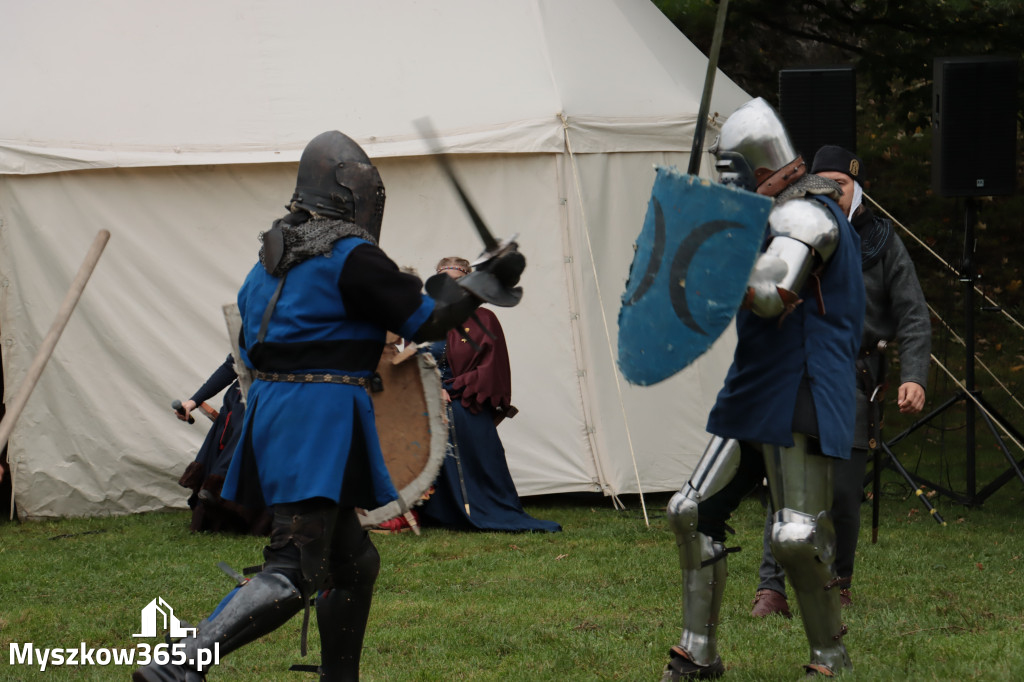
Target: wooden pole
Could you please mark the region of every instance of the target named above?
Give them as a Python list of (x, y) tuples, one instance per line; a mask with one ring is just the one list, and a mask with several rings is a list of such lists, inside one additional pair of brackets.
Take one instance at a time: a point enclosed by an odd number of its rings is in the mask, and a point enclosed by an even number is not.
[[(23, 381), (14, 397), (6, 406), (6, 412), (0, 424), (0, 452), (7, 445), (15, 423), (26, 404), (72, 313), (110, 237), (109, 230), (100, 230), (68, 291), (66, 296)], [(13, 519), (14, 497), (12, 493), (11, 518)], [(9, 472), (13, 479), (14, 472), (12, 466)]]

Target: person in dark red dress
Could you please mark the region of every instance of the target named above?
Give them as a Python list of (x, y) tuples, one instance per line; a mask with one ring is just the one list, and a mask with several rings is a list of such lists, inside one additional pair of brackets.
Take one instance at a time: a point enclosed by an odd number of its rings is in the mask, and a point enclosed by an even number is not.
[[(524, 511), (509, 470), (503, 446), (496, 425), (516, 412), (511, 403), (511, 375), (508, 351), (502, 329), (497, 317), (491, 310), (481, 307), (460, 328), (449, 330), (446, 340), (428, 345), (426, 350), (434, 355), (440, 367), (451, 419), (449, 451), (435, 486), (435, 492), (419, 509), (425, 524), (465, 530), (532, 531), (558, 532), (562, 527), (555, 522), (535, 519)], [(463, 258), (451, 257), (440, 260), (436, 270), (457, 279), (471, 272), (469, 262)]]

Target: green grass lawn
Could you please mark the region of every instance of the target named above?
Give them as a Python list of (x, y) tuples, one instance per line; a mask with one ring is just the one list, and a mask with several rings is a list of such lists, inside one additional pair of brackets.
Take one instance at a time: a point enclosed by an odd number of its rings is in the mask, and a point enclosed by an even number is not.
[[(630, 510), (616, 511), (607, 499), (544, 498), (527, 501), (530, 513), (563, 524), (560, 534), (456, 533), (430, 528), (421, 535), (374, 535), (383, 563), (363, 655), (364, 680), (656, 680), (679, 633), (681, 590), (674, 542), (663, 514), (668, 495), (647, 496), (651, 525), (646, 527), (636, 498), (626, 498)], [(870, 543), (870, 506), (865, 503), (852, 606), (843, 611), (850, 632), (846, 640), (855, 668), (844, 680), (1022, 680), (1024, 669), (1024, 484), (1013, 480), (979, 508), (965, 508), (940, 497), (933, 499), (949, 525), (935, 524), (895, 473), (884, 474), (879, 543)], [(0, 680), (128, 680), (130, 667), (66, 666), (38, 672), (38, 666), (10, 665), (10, 644), (31, 642), (37, 647), (131, 647), (139, 642), (140, 609), (161, 595), (180, 617), (194, 624), (210, 611), (233, 584), (215, 565), (222, 559), (238, 569), (258, 562), (262, 538), (189, 534), (187, 513), (177, 512), (115, 518), (0, 524)], [(799, 619), (750, 619), (749, 608), (756, 586), (764, 511), (757, 499), (746, 500), (732, 521), (738, 533), (729, 544), (745, 548), (729, 558), (730, 577), (722, 613), (720, 650), (731, 680), (799, 680), (808, 651)], [(210, 680), (313, 680), (313, 675), (287, 672), (289, 664), (319, 660), (315, 620), (311, 628), (310, 657), (299, 659), (300, 616), (269, 636), (225, 658)]]

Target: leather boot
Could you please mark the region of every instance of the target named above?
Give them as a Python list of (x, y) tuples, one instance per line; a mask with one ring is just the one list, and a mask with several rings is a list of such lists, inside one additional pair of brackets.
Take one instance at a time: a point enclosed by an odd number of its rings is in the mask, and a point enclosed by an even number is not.
[(751, 616), (756, 617), (766, 617), (773, 614), (779, 614), (788, 619), (792, 619), (792, 614), (789, 608), (786, 596), (772, 589), (758, 589), (753, 602), (753, 607), (751, 612)]

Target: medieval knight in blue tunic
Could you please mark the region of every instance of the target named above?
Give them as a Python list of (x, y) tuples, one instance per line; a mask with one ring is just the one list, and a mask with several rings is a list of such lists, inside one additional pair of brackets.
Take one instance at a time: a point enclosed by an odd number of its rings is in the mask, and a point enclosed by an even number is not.
[[(437, 340), (466, 319), (482, 300), (462, 286), (447, 285), (443, 302), (422, 293), (423, 285), (416, 276), (402, 272), (377, 245), (386, 195), (379, 174), (359, 145), (340, 132), (326, 132), (313, 139), (303, 151), (289, 213), (264, 234), (259, 258), (237, 295), (242, 321), (241, 356), (252, 375), (241, 439), (227, 474), (222, 496), (246, 504), (263, 501), (275, 514), (261, 572), (232, 591), (184, 644), (184, 664), (150, 665), (135, 672), (135, 681), (204, 680), (195, 652), (217, 648), (225, 654), (277, 628), (309, 604), (315, 594), (322, 657), (319, 669), (322, 680), (355, 680), (374, 586), (381, 558), (356, 517), (355, 507), (375, 508), (398, 497), (383, 461), (368, 387), (390, 330), (415, 341)], [(526, 262), (514, 247), (478, 267), (475, 284), (496, 292), (513, 291)]]
[(672, 647), (663, 680), (716, 678), (725, 671), (717, 650), (719, 612), (726, 580), (726, 522), (743, 498), (767, 477), (774, 514), (772, 548), (793, 582), (810, 647), (809, 672), (829, 675), (851, 666), (842, 639), (839, 596), (833, 565), (835, 540), (828, 512), (831, 506), (833, 463), (850, 456), (855, 414), (855, 366), (865, 309), (859, 238), (833, 199), (836, 190), (829, 181), (805, 174), (805, 164), (794, 149), (776, 112), (762, 99), (746, 103), (726, 120), (715, 149), (723, 179), (774, 198), (765, 246), (749, 279), (747, 297), (736, 321), (738, 340), (733, 362), (708, 421), (707, 430), (713, 436), (689, 481), (669, 501), (668, 517), (677, 542), (684, 589), (683, 630), (679, 645)]

